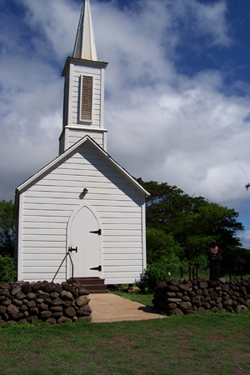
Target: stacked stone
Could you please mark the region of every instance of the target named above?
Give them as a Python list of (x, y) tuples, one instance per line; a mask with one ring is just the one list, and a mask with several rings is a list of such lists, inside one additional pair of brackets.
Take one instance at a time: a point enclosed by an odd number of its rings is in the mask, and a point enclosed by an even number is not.
[(48, 324), (53, 324), (66, 322), (79, 321), (83, 320), (90, 321), (91, 309), (89, 305), (90, 298), (88, 298), (89, 292), (79, 284), (74, 282), (73, 283), (65, 282), (61, 284), (57, 284), (45, 281), (43, 282), (19, 282), (6, 284), (0, 283), (0, 327), (4, 327), (5, 323), (15, 323), (24, 324), (27, 322), (34, 323), (40, 320), (44, 321)]
[(250, 307), (250, 279), (246, 280), (246, 279), (235, 278), (230, 281), (223, 279), (216, 281), (211, 281), (203, 279), (190, 280), (186, 279), (176, 280), (171, 280), (159, 283), (156, 287), (153, 302), (155, 309), (164, 311), (169, 315), (174, 315), (193, 314), (197, 312), (203, 312), (207, 311), (216, 312), (219, 310), (232, 312), (233, 311), (247, 311)]

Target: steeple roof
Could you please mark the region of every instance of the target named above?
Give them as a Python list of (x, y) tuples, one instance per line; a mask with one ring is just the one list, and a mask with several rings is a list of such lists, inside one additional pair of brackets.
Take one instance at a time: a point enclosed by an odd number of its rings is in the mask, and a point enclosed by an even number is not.
[(97, 56), (93, 29), (91, 13), (90, 7), (89, 0), (83, 0), (80, 18), (73, 52), (73, 57), (76, 58), (84, 59), (88, 60), (97, 61)]

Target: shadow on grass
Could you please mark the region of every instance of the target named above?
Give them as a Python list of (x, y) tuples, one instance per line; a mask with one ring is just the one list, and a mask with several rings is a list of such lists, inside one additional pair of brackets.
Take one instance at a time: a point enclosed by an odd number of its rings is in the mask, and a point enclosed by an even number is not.
[(153, 314), (155, 314), (160, 315), (158, 314), (164, 315), (160, 313), (162, 312), (160, 312), (155, 310), (151, 307), (149, 306), (142, 306), (137, 309), (146, 313)]

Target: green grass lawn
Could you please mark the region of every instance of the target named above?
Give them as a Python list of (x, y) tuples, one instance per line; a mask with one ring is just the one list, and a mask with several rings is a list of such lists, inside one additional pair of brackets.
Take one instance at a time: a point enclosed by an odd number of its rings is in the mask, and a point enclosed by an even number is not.
[(115, 375), (120, 374), (133, 375), (142, 374), (189, 375), (194, 374), (233, 375), (246, 375), (250, 373), (250, 313), (232, 314), (228, 313), (220, 314), (209, 314), (209, 313), (179, 317), (173, 316), (164, 319), (134, 322), (104, 323), (89, 323), (83, 322), (51, 326), (47, 326), (41, 323), (37, 325), (11, 326), (0, 330), (0, 374), (35, 375), (45, 374), (54, 375), (64, 374)]
[(154, 295), (152, 294), (131, 293), (127, 293), (120, 291), (115, 291), (111, 293), (119, 296), (145, 305), (146, 306), (153, 308), (153, 304), (152, 301), (154, 297)]

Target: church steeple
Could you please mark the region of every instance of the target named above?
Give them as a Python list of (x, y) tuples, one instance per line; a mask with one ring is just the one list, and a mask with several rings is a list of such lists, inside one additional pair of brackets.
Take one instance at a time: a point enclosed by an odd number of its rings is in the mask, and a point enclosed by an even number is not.
[(97, 61), (97, 57), (89, 0), (83, 0), (79, 23), (72, 57), (68, 57), (62, 74), (65, 78), (64, 93), (63, 124), (63, 129), (59, 141), (59, 152), (60, 154), (86, 135), (90, 136), (97, 143), (105, 150), (107, 149), (107, 131), (104, 127), (104, 83), (105, 69), (109, 63)]
[(93, 29), (91, 13), (90, 7), (89, 0), (83, 0), (80, 18), (74, 47), (73, 56), (75, 58), (87, 59), (88, 60), (97, 61), (97, 56)]

